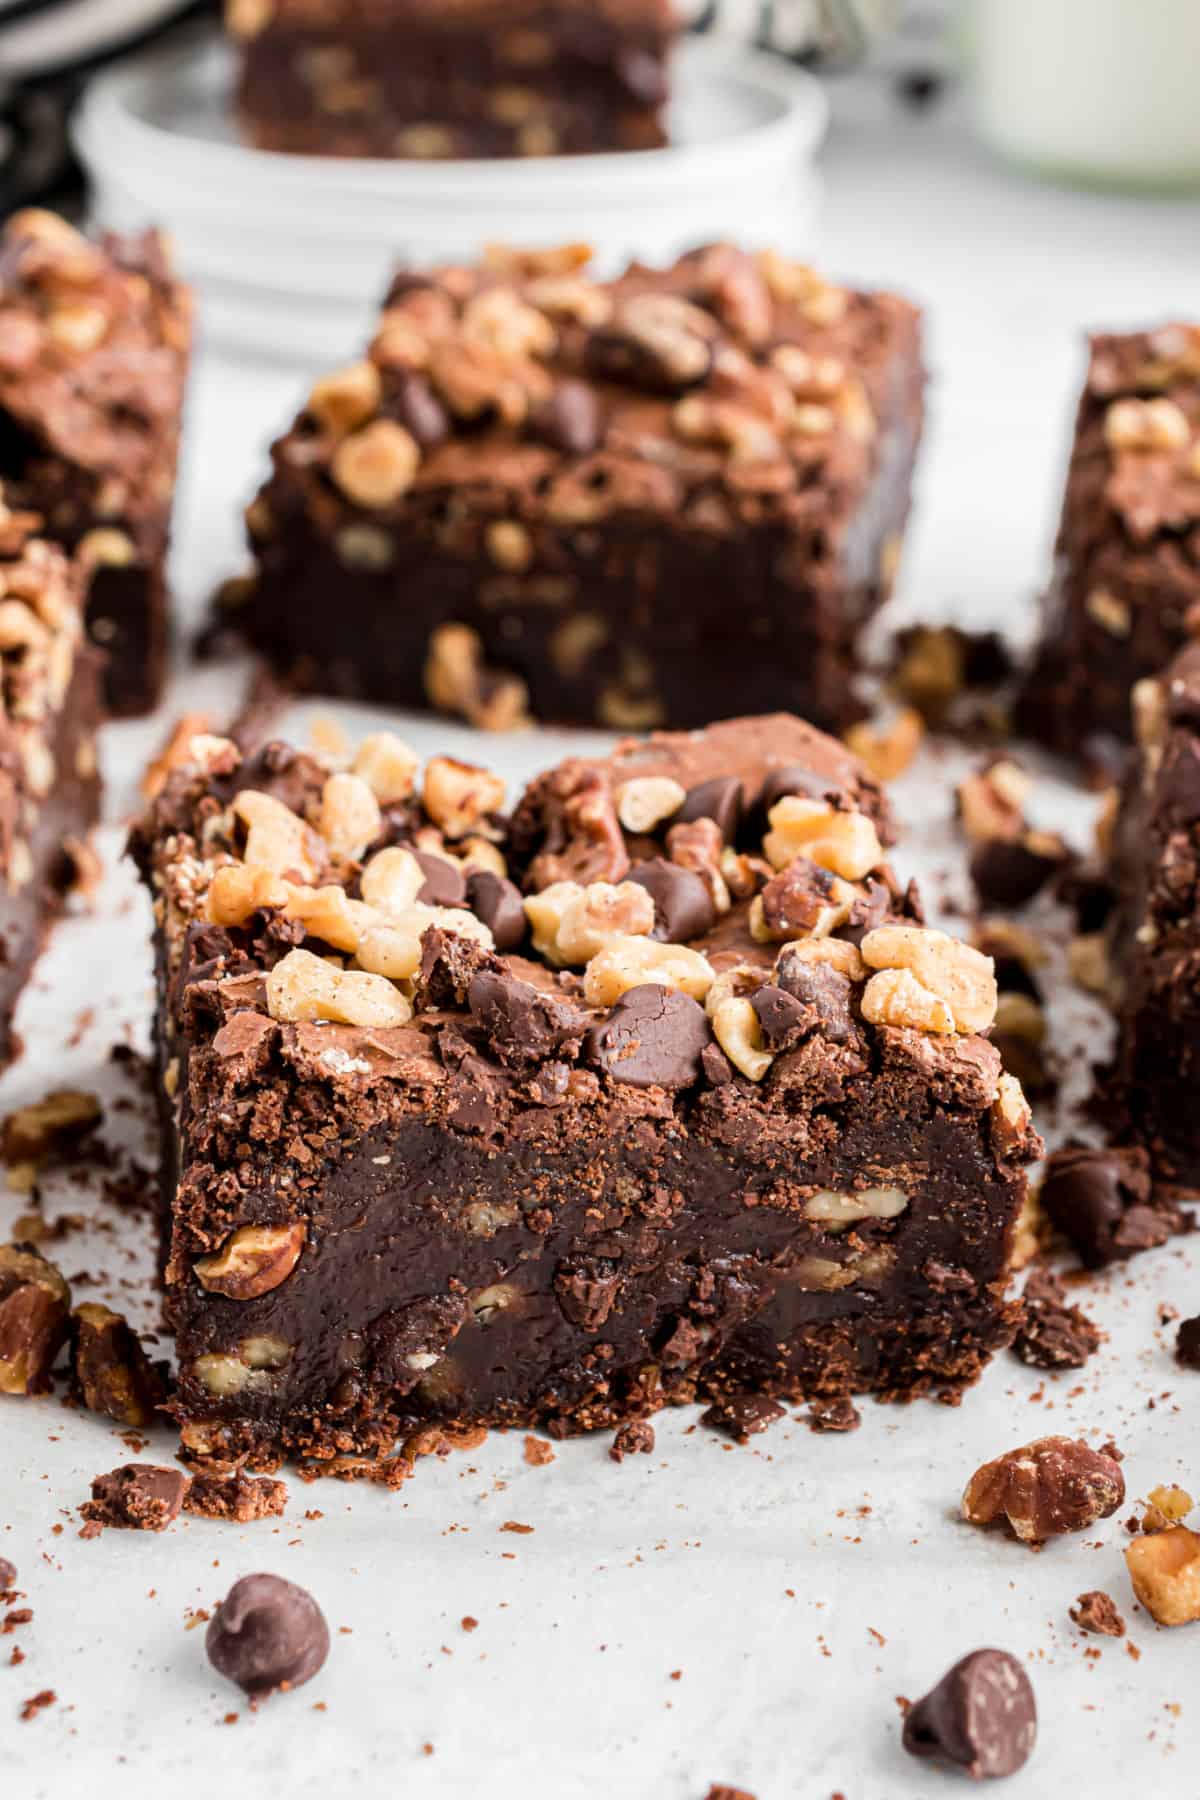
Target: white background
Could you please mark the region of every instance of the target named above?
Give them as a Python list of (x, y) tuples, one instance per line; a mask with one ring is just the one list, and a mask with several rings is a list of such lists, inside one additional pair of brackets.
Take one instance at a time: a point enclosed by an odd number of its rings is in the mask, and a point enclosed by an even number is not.
[[(898, 1695), (919, 1696), (959, 1653), (990, 1643), (1027, 1658), (1042, 1716), (1035, 1759), (1003, 1791), (1021, 1800), (1061, 1793), (1196, 1795), (1198, 1636), (1158, 1630), (1130, 1603), (1119, 1519), (1037, 1554), (959, 1523), (955, 1507), (977, 1462), (1049, 1430), (1119, 1441), (1132, 1497), (1163, 1481), (1200, 1484), (1189, 1375), (1174, 1365), (1158, 1302), (1200, 1311), (1200, 1259), (1179, 1244), (1083, 1284), (1078, 1295), (1110, 1336), (1083, 1373), (1048, 1380), (1004, 1355), (961, 1409), (864, 1407), (860, 1432), (819, 1438), (792, 1417), (747, 1447), (729, 1447), (684, 1412), (659, 1418), (657, 1452), (614, 1466), (604, 1438), (558, 1446), (552, 1466), (527, 1467), (519, 1433), (421, 1469), (401, 1494), (292, 1480), (287, 1519), (245, 1527), (182, 1520), (164, 1537), (115, 1533), (81, 1543), (76, 1512), (94, 1474), (129, 1457), (114, 1430), (53, 1400), (4, 1403), (0, 1461), (0, 1552), (17, 1562), (35, 1621), (0, 1642), (0, 1794), (242, 1793), (702, 1800), (711, 1782), (733, 1783), (767, 1800), (932, 1800), (962, 1783), (900, 1752)], [(900, 284), (929, 306), (932, 419), (902, 592), (908, 610), (1028, 628), (1045, 563), (1084, 324), (1129, 324), (1198, 310), (1197, 209), (1034, 188), (987, 163), (954, 123), (890, 114), (853, 89), (842, 96), (828, 157), (821, 259), (843, 277)], [(127, 874), (116, 873), (99, 914), (63, 927), (23, 1010), (28, 1052), (0, 1085), (4, 1111), (62, 1082), (127, 1093), (107, 1062), (109, 1045), (128, 1031), (143, 1044), (150, 997), (142, 905)], [(180, 594), (194, 617), (211, 586), (241, 560), (236, 515), (300, 389), (296, 374), (228, 364), (202, 356), (192, 397), (177, 565)], [(316, 1681), (254, 1714), (209, 1670), (187, 1609), (214, 1604), (239, 1574), (265, 1567), (311, 1587), (335, 1631), (329, 1663)], [(102, 1283), (79, 1291), (150, 1317), (146, 1226), (54, 1186), (47, 1207), (93, 1211), (107, 1229), (63, 1246), (63, 1268), (97, 1270)], [(950, 857), (946, 794), (922, 777), (901, 784), (908, 866), (938, 870)], [(1079, 1636), (1066, 1615), (1075, 1596), (1107, 1587), (1128, 1615), (1133, 1646)], [(106, 734), (113, 820), (129, 803), (136, 758), (161, 735), (162, 721)], [(1061, 1044), (1079, 1079), (1082, 1047), (1101, 1049), (1104, 1032), (1089, 1009), (1055, 1002)], [(531, 735), (479, 751), (519, 781), (557, 748)], [(1044, 784), (1038, 813), (1082, 830), (1089, 808), (1067, 789)], [(209, 670), (176, 686), (169, 714), (199, 694), (228, 707), (231, 676)], [(59, 1703), (28, 1724), (17, 1723), (19, 1703), (50, 1686)], [(424, 751), (447, 743), (446, 729), (417, 721), (406, 734)], [(168, 1460), (172, 1439), (161, 1432), (145, 1455)], [(26, 1204), (0, 1195), (0, 1228)], [(532, 1536), (500, 1532), (509, 1519), (534, 1526)], [(67, 1043), (83, 1005), (94, 1020)], [(107, 1136), (135, 1126), (114, 1113)]]

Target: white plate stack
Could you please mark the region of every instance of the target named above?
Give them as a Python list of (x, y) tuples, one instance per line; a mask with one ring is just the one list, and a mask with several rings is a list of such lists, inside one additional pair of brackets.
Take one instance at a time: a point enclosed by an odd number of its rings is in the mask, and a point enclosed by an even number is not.
[(359, 346), (394, 266), (474, 258), (488, 241), (543, 245), (582, 239), (594, 244), (600, 268), (616, 267), (633, 255), (659, 262), (690, 246), (723, 238), (800, 255), (809, 251), (819, 193), (813, 158), (826, 126), (826, 102), (818, 82), (788, 64), (714, 40), (688, 41), (677, 56), (669, 148), (585, 157), (429, 162), (309, 157), (256, 151), (239, 141), (231, 110), (233, 60), (225, 44), (206, 41), (111, 71), (92, 83), (76, 121), (77, 146), (92, 176), (96, 224), (122, 231), (156, 223), (172, 234), (181, 271), (199, 290), (205, 335), (226, 346), (315, 369), (348, 356)]

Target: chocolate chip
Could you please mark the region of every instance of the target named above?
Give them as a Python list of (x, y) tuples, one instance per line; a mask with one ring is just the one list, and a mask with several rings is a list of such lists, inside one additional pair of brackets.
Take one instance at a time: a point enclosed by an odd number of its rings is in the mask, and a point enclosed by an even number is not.
[(8, 1559), (0, 1557), (0, 1593), (9, 1592), (16, 1587), (18, 1573), (15, 1565)]
[(474, 976), (467, 991), (467, 1003), (475, 1021), (487, 1035), (492, 1049), (502, 1062), (518, 1066), (541, 1062), (556, 1055), (565, 1045), (582, 1035), (587, 1019), (545, 991), (502, 970), (483, 970)]
[(1184, 1320), (1180, 1325), (1176, 1337), (1175, 1358), (1181, 1366), (1192, 1369), (1200, 1369), (1200, 1316)]
[(819, 800), (823, 800), (840, 792), (829, 778), (821, 776), (805, 765), (787, 765), (773, 770), (766, 776), (757, 801), (758, 809), (765, 813), (781, 799), (790, 796), (797, 796)]
[(985, 904), (1009, 910), (1024, 905), (1045, 887), (1069, 859), (1069, 853), (1061, 841), (1044, 834), (1030, 834), (1019, 840), (991, 838), (976, 846), (969, 859), (969, 873), (980, 899)]
[(907, 1752), (918, 1757), (940, 1756), (966, 1770), (974, 1779), (1010, 1776), (1024, 1766), (1035, 1744), (1037, 1713), (1032, 1687), (1021, 1663), (1007, 1652), (986, 1648), (969, 1654), (954, 1665), (934, 1689), (911, 1708), (904, 1722), (903, 1743)]
[(733, 1393), (716, 1399), (701, 1416), (701, 1424), (743, 1442), (750, 1436), (764, 1431), (777, 1420), (785, 1416), (785, 1407), (764, 1395), (751, 1393)]
[(438, 855), (413, 849), (413, 853), (425, 876), (425, 881), (416, 898), (419, 903), (433, 906), (452, 907), (464, 904), (467, 897), (467, 880), (459, 866)]
[(620, 1464), (626, 1455), (641, 1453), (651, 1454), (655, 1447), (655, 1432), (649, 1421), (635, 1420), (622, 1425), (617, 1431), (609, 1450), (610, 1458)]
[(797, 950), (786, 945), (777, 958), (774, 974), (775, 984), (807, 1009), (811, 1016), (811, 1028), (820, 1030), (823, 1036), (836, 1043), (847, 1041), (854, 1031), (851, 1008), (852, 985), (848, 978), (826, 963), (816, 962), (801, 956)]
[(252, 1574), (237, 1581), (213, 1616), (206, 1635), (206, 1649), (211, 1664), (252, 1698), (263, 1697), (279, 1689), (298, 1687), (318, 1672), (328, 1656), (330, 1637), (326, 1619), (310, 1594), (290, 1581), (271, 1574)]
[(777, 1052), (790, 1047), (812, 1029), (814, 1023), (812, 1009), (780, 987), (766, 983), (751, 996), (751, 1004), (757, 1016), (768, 1049)]
[(394, 382), (396, 416), (423, 449), (433, 448), (446, 440), (451, 432), (450, 416), (427, 378), (415, 370), (399, 373)]
[(659, 941), (676, 944), (685, 944), (705, 935), (715, 925), (716, 909), (707, 885), (700, 875), (661, 858), (654, 858), (633, 864), (625, 878), (644, 888), (654, 901), (655, 925), (652, 937)]
[(508, 879), (487, 871), (477, 871), (468, 875), (466, 886), (467, 904), (476, 917), (491, 930), (496, 950), (503, 955), (517, 950), (524, 941), (527, 923), (520, 892), (516, 885)]
[(189, 1487), (189, 1477), (180, 1469), (142, 1464), (129, 1464), (93, 1478), (92, 1499), (80, 1508), (81, 1516), (96, 1525), (139, 1530), (162, 1531), (177, 1517)]
[(1031, 1366), (1046, 1369), (1081, 1368), (1100, 1345), (1101, 1333), (1080, 1308), (1068, 1304), (1062, 1283), (1049, 1271), (1037, 1271), (1028, 1278), (1022, 1297), (1022, 1314), (1011, 1348), (1018, 1357)]
[(532, 421), (533, 430), (538, 437), (555, 448), (572, 455), (587, 455), (597, 448), (601, 433), (600, 413), (596, 393), (590, 385), (579, 380), (567, 379), (557, 383), (549, 399), (536, 409)]
[(1170, 1230), (1166, 1219), (1147, 1204), (1152, 1194), (1148, 1155), (1141, 1148), (1111, 1149), (1068, 1146), (1050, 1156), (1041, 1192), (1041, 1203), (1050, 1220), (1072, 1243), (1087, 1267), (1098, 1268), (1167, 1239)]
[(726, 844), (731, 845), (736, 842), (744, 808), (742, 783), (738, 777), (717, 777), (694, 786), (686, 792), (684, 803), (676, 815), (676, 823), (685, 823), (704, 818), (711, 819), (718, 827)]
[(711, 1041), (709, 1024), (703, 1008), (688, 995), (654, 984), (644, 984), (628, 990), (615, 1005), (606, 1020), (589, 1030), (584, 1045), (585, 1058), (619, 1082), (637, 1087), (659, 1086), (672, 1090), (691, 1085), (700, 1078), (702, 1055)]

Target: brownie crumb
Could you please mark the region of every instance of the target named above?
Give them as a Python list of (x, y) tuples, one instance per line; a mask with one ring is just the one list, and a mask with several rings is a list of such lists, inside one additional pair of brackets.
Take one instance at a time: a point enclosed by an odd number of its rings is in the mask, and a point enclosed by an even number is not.
[(842, 1433), (857, 1430), (861, 1424), (861, 1416), (849, 1396), (817, 1397), (809, 1402), (807, 1421), (811, 1430), (821, 1433)]
[(1037, 1368), (1050, 1370), (1082, 1367), (1100, 1346), (1101, 1332), (1080, 1308), (1069, 1303), (1062, 1282), (1050, 1271), (1037, 1271), (1028, 1278), (1022, 1298), (1022, 1310), (1012, 1350), (1022, 1361)]
[(718, 1783), (711, 1786), (705, 1800), (756, 1800), (755, 1796), (747, 1790), (741, 1789)]
[(479, 1621), (474, 1617), (470, 1615), (465, 1615), (461, 1621), (461, 1629), (465, 1632), (470, 1633), (475, 1631), (478, 1627)]
[(531, 1434), (526, 1434), (524, 1441), (524, 1461), (532, 1466), (544, 1466), (555, 1461), (555, 1453), (550, 1443)]
[(1184, 1320), (1180, 1325), (1176, 1337), (1175, 1356), (1178, 1363), (1185, 1368), (1200, 1369), (1200, 1316)]
[(733, 1438), (739, 1442), (745, 1442), (752, 1435), (764, 1431), (777, 1420), (785, 1416), (785, 1407), (762, 1395), (742, 1393), (726, 1395), (715, 1401), (701, 1416), (701, 1424)]
[(1070, 1618), (1082, 1631), (1118, 1638), (1123, 1637), (1126, 1629), (1124, 1620), (1111, 1596), (1101, 1590), (1093, 1590), (1081, 1594), (1070, 1610)]
[(6, 1595), (16, 1587), (18, 1573), (15, 1565), (8, 1559), (0, 1557), (0, 1596)]
[(206, 1474), (195, 1475), (183, 1501), (183, 1511), (196, 1516), (244, 1523), (283, 1514), (287, 1504), (289, 1490), (283, 1481), (266, 1477), (254, 1478), (240, 1470), (228, 1477)]
[(25, 1701), (20, 1710), (20, 1718), (22, 1722), (30, 1722), (43, 1710), (55, 1704), (57, 1700), (57, 1693), (51, 1689), (44, 1689)]
[(653, 1426), (647, 1420), (632, 1420), (618, 1429), (609, 1448), (609, 1457), (620, 1464), (627, 1455), (640, 1453), (651, 1454), (655, 1446), (655, 1434)]
[(81, 1515), (98, 1530), (107, 1527), (162, 1531), (178, 1516), (189, 1486), (189, 1477), (181, 1470), (145, 1464), (129, 1464), (94, 1478), (92, 1485), (92, 1499), (81, 1507)]

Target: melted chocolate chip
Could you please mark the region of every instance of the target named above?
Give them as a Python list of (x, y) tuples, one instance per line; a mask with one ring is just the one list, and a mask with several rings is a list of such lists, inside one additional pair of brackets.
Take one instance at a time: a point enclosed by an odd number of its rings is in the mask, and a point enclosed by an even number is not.
[(673, 1090), (694, 1084), (700, 1077), (702, 1056), (711, 1041), (708, 1021), (703, 1008), (687, 995), (651, 983), (630, 989), (615, 1005), (606, 1021), (592, 1028), (585, 1040), (584, 1053), (587, 1059), (619, 1082), (638, 1087), (659, 1086)]
[(419, 903), (433, 906), (452, 907), (464, 904), (467, 896), (467, 881), (460, 867), (437, 855), (414, 849), (413, 853), (425, 876), (425, 881), (416, 898)]
[(1043, 889), (1069, 858), (1066, 848), (1059, 840), (1039, 836), (1019, 840), (989, 839), (979, 844), (971, 854), (969, 865), (971, 878), (981, 901), (986, 905), (1007, 909), (1024, 905)]
[(503, 970), (488, 969), (474, 975), (467, 991), (467, 1002), (474, 1019), (486, 1034), (493, 1050), (501, 1061), (518, 1066), (544, 1061), (559, 1052), (564, 1045), (583, 1034), (586, 1019), (553, 996)]
[(1087, 1267), (1097, 1268), (1168, 1239), (1169, 1224), (1150, 1207), (1151, 1183), (1147, 1153), (1139, 1149), (1099, 1149), (1069, 1145), (1051, 1155), (1041, 1193), (1041, 1202), (1052, 1223), (1068, 1237)]
[(553, 447), (572, 455), (587, 455), (597, 448), (601, 433), (600, 412), (595, 390), (583, 381), (568, 379), (557, 383), (549, 399), (536, 410), (532, 422), (535, 435)]
[(757, 802), (758, 809), (765, 814), (781, 799), (790, 796), (797, 796), (820, 800), (837, 791), (828, 778), (803, 765), (788, 765), (771, 771), (764, 780)]
[(516, 951), (524, 941), (527, 923), (520, 891), (510, 880), (487, 871), (477, 871), (468, 875), (466, 883), (466, 902), (478, 919), (491, 930), (496, 950), (503, 954)]
[(1025, 1765), (1036, 1740), (1037, 1711), (1032, 1687), (1021, 1663), (1007, 1652), (985, 1648), (960, 1659), (927, 1696), (911, 1707), (904, 1724), (903, 1745), (910, 1754), (920, 1757), (940, 1756), (961, 1767), (976, 1779), (1010, 1776)]
[(253, 1698), (261, 1698), (281, 1688), (295, 1688), (313, 1677), (325, 1663), (330, 1644), (328, 1624), (312, 1595), (290, 1581), (271, 1574), (253, 1574), (239, 1579), (216, 1611), (206, 1633), (206, 1653), (215, 1668)]
[(750, 1436), (764, 1431), (785, 1415), (785, 1407), (764, 1395), (752, 1393), (733, 1393), (717, 1399), (701, 1416), (701, 1424), (744, 1443)]
[(625, 878), (643, 887), (653, 897), (655, 912), (655, 927), (652, 935), (657, 941), (684, 945), (706, 934), (716, 922), (716, 909), (708, 888), (700, 875), (659, 857), (634, 864)]
[(742, 782), (738, 777), (716, 777), (695, 786), (687, 791), (684, 802), (676, 816), (676, 822), (691, 822), (704, 818), (711, 819), (718, 827), (727, 846), (736, 842), (744, 808)]

